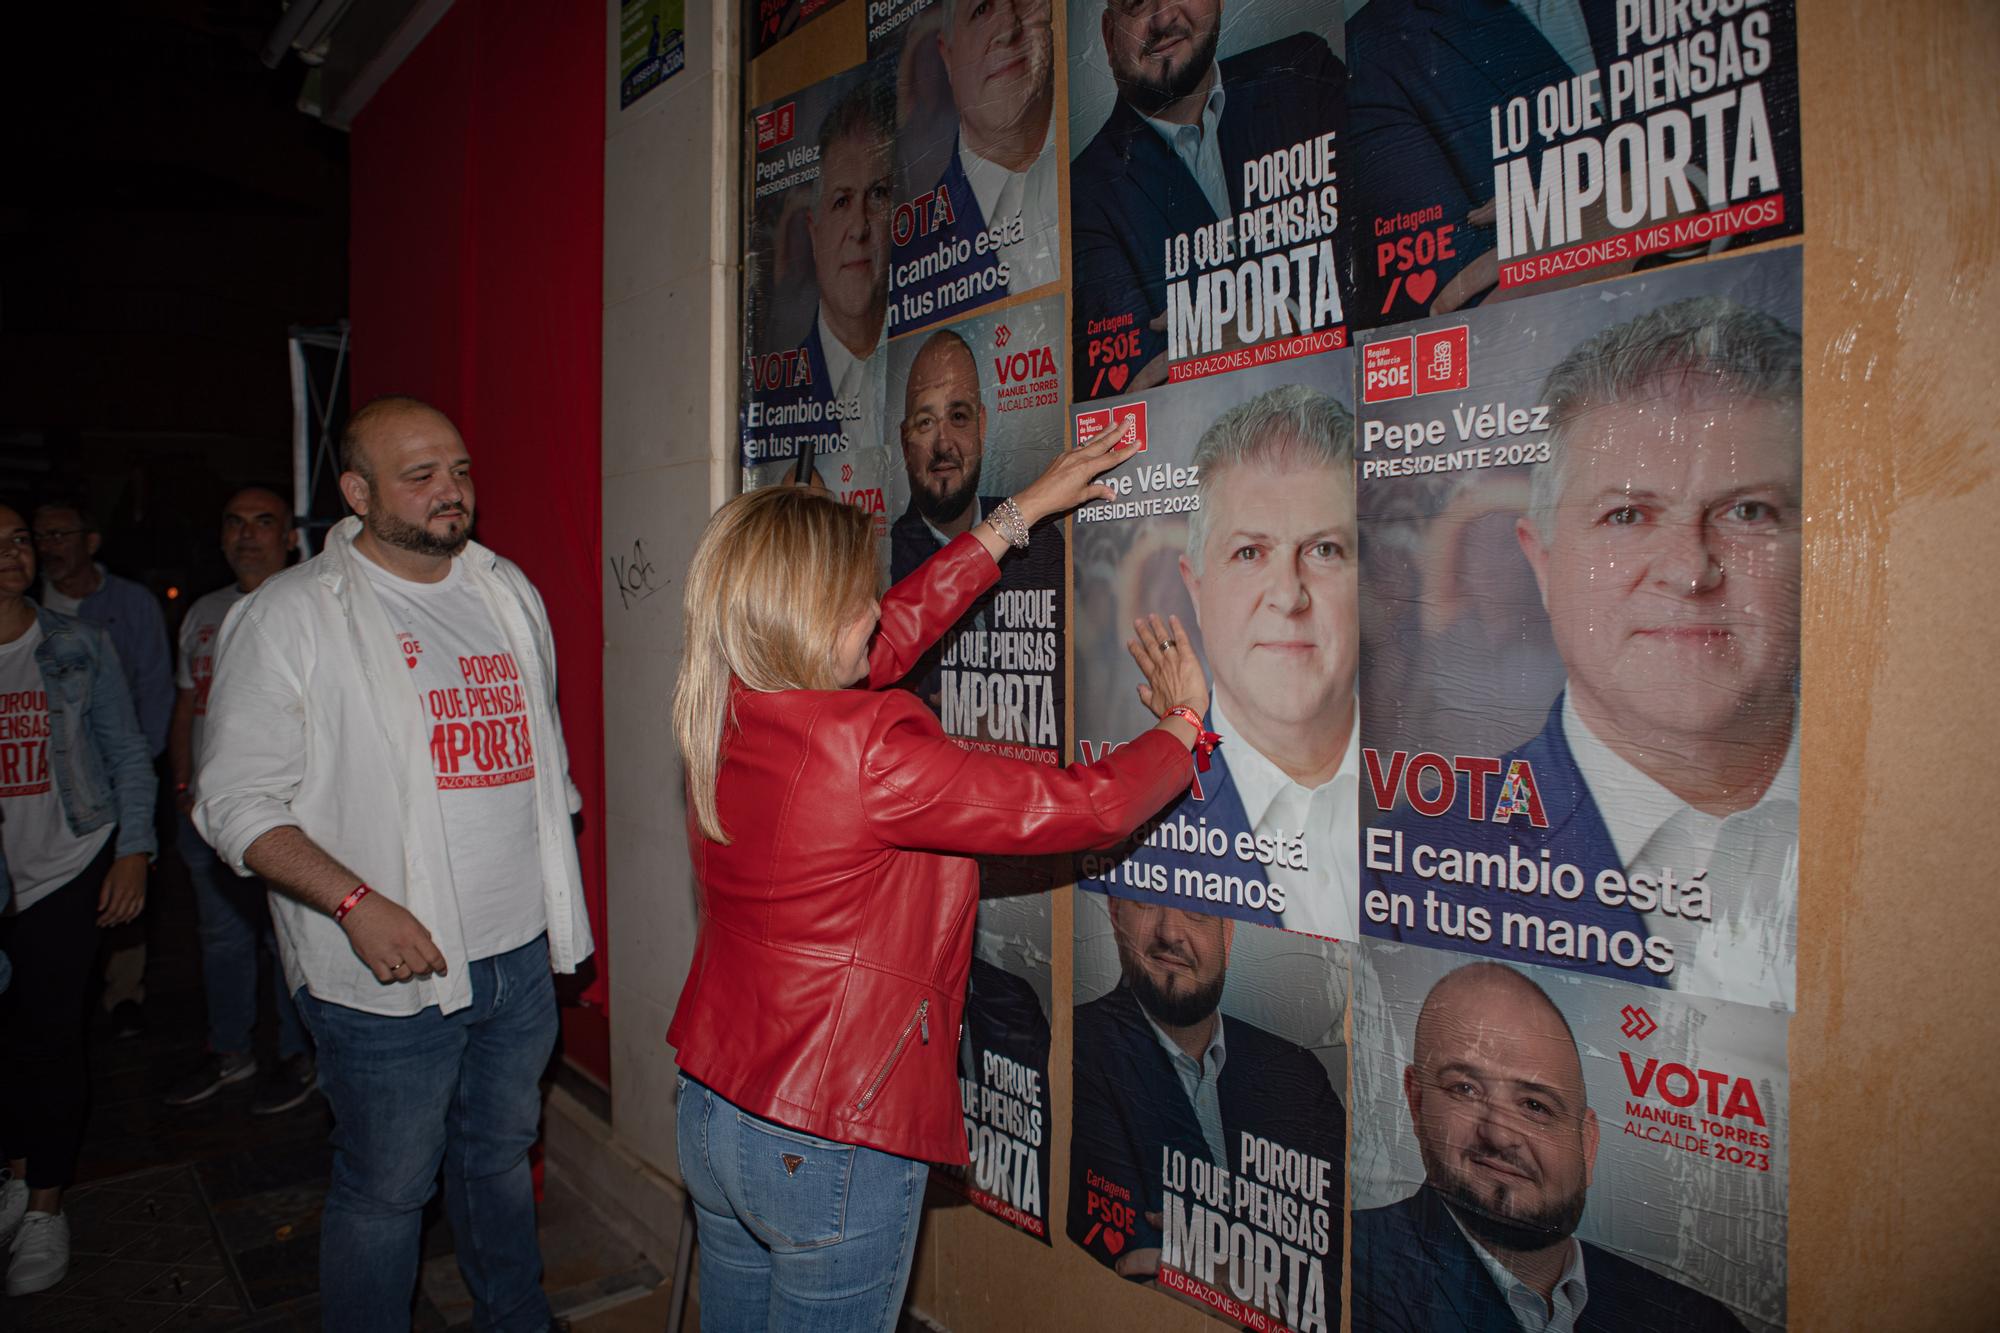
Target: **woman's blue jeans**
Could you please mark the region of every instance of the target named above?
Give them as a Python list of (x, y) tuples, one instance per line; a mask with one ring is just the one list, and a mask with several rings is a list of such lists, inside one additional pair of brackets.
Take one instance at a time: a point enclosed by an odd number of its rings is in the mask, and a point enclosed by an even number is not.
[(683, 1176), (695, 1206), (700, 1250), (699, 1294), (703, 1333), (756, 1333), (809, 1329), (817, 1333), (872, 1333), (895, 1329), (912, 1265), (928, 1170), (925, 1163), (806, 1134), (750, 1115), (697, 1081), (681, 1076), (678, 1106), (678, 1146)]
[(544, 1292), (529, 1151), (538, 1135), (542, 1105), (538, 1081), (552, 1054), (559, 1024), (545, 936), (518, 949), (469, 963), (472, 1004), (446, 1017), (434, 1005), (406, 1018), (376, 1015), (319, 1000), (301, 988), (298, 1006), (318, 1048), (319, 1082), (335, 1113), (333, 1170), (321, 1222), (321, 1317), (327, 1333), (372, 1333), (409, 1327), (418, 1271), (422, 1209), (435, 1190), (441, 1168), (458, 1264), (474, 1301), (474, 1328), (482, 1333), (542, 1333), (552, 1318)]

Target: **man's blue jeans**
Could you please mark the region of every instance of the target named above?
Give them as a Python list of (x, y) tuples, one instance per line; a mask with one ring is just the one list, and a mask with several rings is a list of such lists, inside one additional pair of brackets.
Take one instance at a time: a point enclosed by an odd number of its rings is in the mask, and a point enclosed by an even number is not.
[(915, 1249), (928, 1170), (925, 1163), (807, 1134), (754, 1117), (698, 1082), (681, 1076), (676, 1135), (684, 1180), (695, 1205), (700, 1249), (699, 1289), (704, 1333), (764, 1333), (768, 1330), (810, 1329), (817, 1333), (869, 1333), (896, 1328)]
[(263, 880), (239, 877), (224, 865), (183, 814), (178, 817), (177, 845), (195, 891), (210, 1050), (219, 1054), (249, 1054), (257, 1015), (257, 983), (260, 956), (268, 958), (272, 971), (271, 989), (277, 1021), (279, 1058), (288, 1059), (306, 1050), (306, 1039), (277, 954)]
[(409, 1017), (376, 1016), (299, 993), (300, 1010), (317, 1044), (320, 1085), (334, 1112), (332, 1175), (321, 1223), (321, 1319), (327, 1333), (369, 1333), (409, 1327), (418, 1268), (422, 1209), (435, 1190), (441, 1164), (458, 1263), (474, 1302), (474, 1329), (498, 1333), (547, 1329), (552, 1315), (544, 1293), (529, 1156), (541, 1119), (540, 1077), (553, 1052), (559, 1024), (545, 936), (515, 950), (469, 964), (473, 1003), (446, 1017), (435, 1006)]

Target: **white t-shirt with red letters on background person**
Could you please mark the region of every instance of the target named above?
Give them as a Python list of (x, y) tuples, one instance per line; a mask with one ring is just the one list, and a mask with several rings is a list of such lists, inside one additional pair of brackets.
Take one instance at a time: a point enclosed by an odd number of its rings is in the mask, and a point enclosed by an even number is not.
[(469, 961), (494, 956), (527, 944), (546, 930), (546, 913), (536, 829), (535, 762), (519, 668), (483, 596), (454, 559), (444, 579), (429, 584), (401, 579), (364, 558), (360, 558), (396, 636), (430, 731), (432, 764), (442, 809), (451, 868)]
[(116, 830), (115, 823), (80, 836), (72, 832), (52, 779), (48, 751), (51, 728), (45, 681), (33, 652), (44, 636), (38, 622), (11, 643), (0, 645), (0, 841), (14, 893), (13, 913), (28, 909), (86, 869)]
[(214, 643), (229, 609), (246, 594), (233, 582), (198, 598), (188, 609), (179, 632), (176, 684), (179, 689), (194, 691), (190, 753), (199, 754), (213, 668)]

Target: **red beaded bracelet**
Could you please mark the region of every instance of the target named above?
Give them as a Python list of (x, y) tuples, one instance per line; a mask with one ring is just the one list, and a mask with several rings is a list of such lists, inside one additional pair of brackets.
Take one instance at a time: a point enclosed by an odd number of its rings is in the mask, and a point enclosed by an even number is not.
[(356, 886), (339, 904), (333, 912), (333, 919), (339, 924), (344, 918), (364, 898), (373, 891), (365, 882)]
[(1223, 738), (1217, 733), (1206, 729), (1200, 716), (1187, 706), (1180, 706), (1170, 710), (1166, 717), (1179, 717), (1194, 727), (1197, 737), (1193, 750), (1197, 770), (1204, 772), (1210, 768), (1210, 758), (1215, 748), (1221, 744)]

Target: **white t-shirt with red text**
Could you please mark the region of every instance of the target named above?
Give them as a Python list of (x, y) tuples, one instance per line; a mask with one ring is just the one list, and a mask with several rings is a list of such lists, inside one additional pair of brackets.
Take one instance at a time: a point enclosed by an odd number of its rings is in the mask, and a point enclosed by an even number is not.
[(13, 911), (24, 910), (81, 874), (116, 830), (113, 824), (80, 836), (72, 832), (51, 777), (48, 749), (51, 728), (46, 686), (33, 652), (43, 636), (38, 622), (13, 642), (0, 646), (0, 837), (14, 894)]
[(469, 960), (497, 955), (529, 943), (546, 929), (546, 915), (536, 828), (535, 761), (519, 668), (488, 605), (454, 559), (445, 578), (433, 584), (401, 579), (363, 557), (359, 562), (366, 569), (401, 648), (431, 732), (432, 762), (445, 828), (451, 873)]
[(179, 633), (176, 684), (179, 689), (193, 691), (193, 710), (190, 754), (199, 755), (213, 668), (214, 643), (229, 609), (246, 594), (233, 582), (198, 598), (187, 611)]

